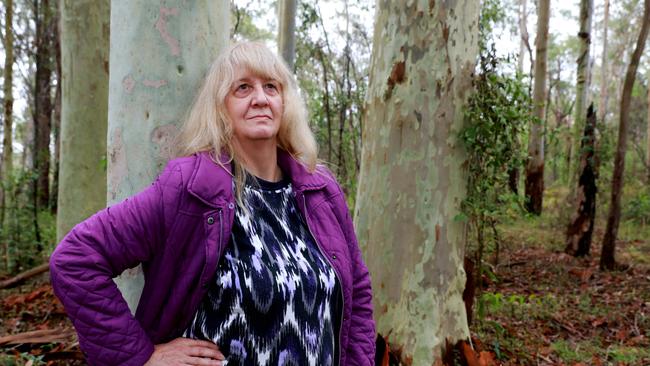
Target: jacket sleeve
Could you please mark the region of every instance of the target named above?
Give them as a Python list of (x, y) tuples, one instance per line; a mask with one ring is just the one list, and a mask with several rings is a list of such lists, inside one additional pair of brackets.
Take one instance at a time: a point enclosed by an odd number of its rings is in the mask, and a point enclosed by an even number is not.
[(374, 365), (376, 340), (375, 325), (373, 318), (371, 281), (368, 269), (363, 260), (344, 195), (341, 190), (340, 198), (341, 202), (337, 206), (341, 224), (350, 249), (353, 273), (352, 304), (349, 337), (346, 353), (347, 364), (369, 366)]
[(164, 207), (163, 194), (180, 181), (180, 173), (174, 173), (174, 169), (168, 165), (161, 175), (145, 190), (113, 206), (103, 209), (74, 227), (58, 245), (50, 259), (51, 282), (55, 293), (62, 302), (77, 331), (81, 348), (84, 352), (90, 365), (143, 365), (152, 354), (154, 345), (138, 322), (131, 313), (126, 302), (112, 279), (124, 271), (150, 259), (157, 247), (164, 244)]

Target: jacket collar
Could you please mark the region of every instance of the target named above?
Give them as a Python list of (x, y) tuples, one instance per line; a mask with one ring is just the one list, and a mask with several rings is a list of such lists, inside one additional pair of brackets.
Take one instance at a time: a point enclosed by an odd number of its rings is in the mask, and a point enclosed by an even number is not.
[[(195, 154), (196, 162), (188, 183), (188, 191), (203, 202), (213, 207), (222, 207), (229, 203), (234, 203), (232, 179), (232, 165), (228, 154), (222, 153), (220, 157), (221, 165), (217, 163), (210, 151), (203, 151)], [(278, 164), (284, 174), (288, 175), (294, 189), (299, 192), (323, 189), (331, 179), (325, 172), (318, 168), (313, 172), (309, 172), (304, 165), (284, 150), (278, 148)]]

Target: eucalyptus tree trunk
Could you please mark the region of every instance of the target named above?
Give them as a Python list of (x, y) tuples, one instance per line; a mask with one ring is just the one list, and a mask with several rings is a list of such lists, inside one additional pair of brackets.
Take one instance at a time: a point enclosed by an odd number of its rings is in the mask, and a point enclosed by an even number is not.
[[(647, 173), (646, 171), (647, 176), (646, 180), (649, 185), (650, 183), (650, 85), (648, 85), (647, 104), (647, 127), (646, 142), (647, 140), (646, 147), (646, 163)], [(648, 80), (650, 80), (650, 70), (648, 70)]]
[(579, 18), (580, 26), (578, 36), (580, 44), (579, 53), (577, 61), (577, 72), (576, 97), (574, 115), (574, 122), (572, 130), (572, 145), (570, 156), (569, 176), (570, 182), (569, 186), (573, 190), (576, 185), (577, 177), (577, 172), (580, 154), (580, 144), (585, 125), (590, 73), (589, 61), (591, 40), (591, 34), (593, 10), (593, 0), (580, 0), (580, 14)]
[[(200, 0), (189, 2), (185, 0), (170, 0), (159, 2), (123, 0), (112, 0), (111, 7), (110, 91), (108, 121), (108, 203), (112, 204), (136, 193), (151, 183), (154, 178), (174, 152), (173, 142), (184, 114), (190, 107), (206, 71), (212, 61), (228, 42), (230, 5), (228, 1)], [(124, 272), (117, 282), (130, 308), (134, 311), (142, 291), (143, 279), (140, 268)]]
[(478, 26), (479, 2), (472, 0), (427, 2), (379, 1), (377, 5), (369, 88), (367, 94), (361, 167), (355, 211), (355, 218), (358, 237), (373, 280), (374, 306), (378, 332), (390, 336), (390, 342), (402, 348), (402, 356), (414, 365), (430, 365), (440, 358), (447, 342), (454, 343), (469, 337), (466, 312), (462, 298), (466, 277), (463, 267), (466, 223), (454, 219), (460, 212), (460, 203), (466, 195), (465, 153), (457, 136), (464, 124), (464, 110), (472, 85), (472, 77), (478, 52)]
[(536, 43), (536, 53), (534, 71), (533, 108), (533, 116), (535, 119), (531, 124), (528, 145), (528, 158), (526, 170), (526, 206), (528, 211), (535, 214), (540, 215), (542, 211), (542, 207), (544, 187), (544, 135), (546, 91), (547, 57), (550, 4), (550, 0), (539, 0), (538, 5), (538, 17)]
[(525, 54), (527, 47), (528, 47), (529, 37), (527, 29), (527, 0), (520, 0), (519, 11), (519, 19), (520, 41), (520, 46), (518, 62), (517, 67), (517, 71), (521, 74), (523, 74), (523, 70)]
[(640, 59), (644, 49), (650, 25), (650, 0), (645, 0), (643, 17), (641, 23), (641, 28), (638, 39), (627, 70), (623, 87), (620, 106), (620, 115), (617, 147), (615, 157), (612, 181), (611, 198), (610, 207), (607, 222), (606, 231), (604, 236), (600, 261), (600, 269), (611, 270), (616, 268), (615, 253), (615, 243), (620, 220), (621, 208), (620, 203), (623, 184), (623, 177), (627, 144), (629, 110), (632, 92)]
[(294, 70), (295, 50), (295, 30), (296, 18), (297, 0), (279, 0), (278, 3), (279, 26), (278, 31), (278, 49), (290, 70)]
[(69, 0), (62, 0), (60, 4), (62, 105), (61, 110), (59, 187), (58, 192), (57, 237), (59, 241), (75, 225), (95, 212), (106, 206), (106, 175), (103, 162), (105, 158), (108, 104), (108, 67), (110, 0), (89, 1)]
[(52, 57), (53, 41), (53, 22), (52, 10), (49, 0), (39, 0), (34, 10), (36, 29), (35, 44), (36, 42), (35, 67), (36, 65), (34, 96), (34, 143), (33, 158), (36, 175), (33, 187), (36, 198), (34, 204), (36, 208), (41, 209), (49, 206), (49, 193), (50, 149), (51, 119), (53, 107), (51, 91), (52, 68), (54, 64)]
[(56, 214), (58, 209), (58, 196), (60, 160), (60, 147), (61, 113), (62, 91), (61, 83), (62, 81), (60, 42), (60, 27), (58, 26), (60, 17), (60, 8), (56, 6), (54, 26), (53, 29), (54, 33), (55, 73), (56, 86), (53, 110), (52, 119), (52, 129), (54, 141), (54, 156), (52, 160), (53, 169), (52, 188), (50, 196), (50, 208), (52, 213)]
[(599, 158), (596, 151), (596, 114), (595, 116), (593, 104), (588, 108), (585, 129), (581, 143), (581, 149), (582, 153), (580, 163), (580, 167), (575, 205), (575, 210), (572, 216), (566, 232), (566, 243), (565, 252), (576, 257), (583, 257), (589, 255), (591, 246), (596, 210), (596, 198), (597, 188), (596, 183), (598, 176), (598, 162)]
[(597, 116), (604, 122), (606, 122), (607, 105), (608, 97), (608, 61), (608, 32), (609, 12), (610, 0), (605, 0), (604, 16), (603, 23), (603, 42), (601, 60), (601, 69), (600, 92), (600, 98), (598, 112)]
[[(12, 150), (13, 108), (13, 66), (14, 62), (13, 17), (13, 0), (4, 0), (5, 9), (4, 50), (5, 56), (3, 74), (4, 79), (3, 88), (4, 102), (3, 143), (2, 166), (0, 170), (0, 183), (12, 177), (12, 161), (13, 157)], [(4, 228), (6, 213), (7, 193), (3, 187), (0, 191), (1, 210), (0, 215), (0, 227)], [(9, 245), (10, 241), (5, 239), (4, 243), (5, 269), (8, 273), (10, 269), (10, 261)]]

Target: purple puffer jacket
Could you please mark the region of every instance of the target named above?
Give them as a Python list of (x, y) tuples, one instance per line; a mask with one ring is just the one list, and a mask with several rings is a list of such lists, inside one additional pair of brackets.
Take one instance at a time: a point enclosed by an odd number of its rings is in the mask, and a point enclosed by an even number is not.
[[(154, 344), (167, 342), (179, 336), (189, 323), (213, 278), (219, 259), (230, 239), (235, 208), (229, 164), (225, 164), (227, 171), (212, 160), (206, 152), (172, 160), (150, 187), (120, 203), (100, 211), (71, 230), (56, 248), (50, 260), (52, 287), (64, 305), (78, 333), (81, 347), (91, 365), (143, 365), (152, 354)], [(290, 176), (298, 205), (322, 251), (332, 263), (341, 282), (343, 297), (343, 318), (340, 336), (341, 365), (373, 365), (375, 349), (375, 330), (372, 315), (370, 278), (360, 252), (342, 191), (329, 172), (322, 168), (312, 174), (284, 151), (278, 149), (278, 162), (284, 173)], [(142, 262), (145, 279), (145, 285), (135, 316), (131, 314), (112, 278)]]

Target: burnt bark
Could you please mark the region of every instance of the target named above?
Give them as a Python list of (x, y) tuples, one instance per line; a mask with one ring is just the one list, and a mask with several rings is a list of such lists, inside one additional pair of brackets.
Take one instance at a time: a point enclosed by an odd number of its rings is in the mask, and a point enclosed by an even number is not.
[(643, 17), (641, 22), (642, 26), (637, 40), (635, 49), (632, 56), (627, 70), (622, 93), (620, 107), (620, 112), (619, 133), (612, 180), (612, 184), (610, 210), (608, 215), (606, 231), (604, 236), (600, 262), (600, 268), (604, 270), (611, 270), (616, 269), (615, 252), (615, 245), (618, 229), (620, 222), (621, 206), (620, 205), (623, 182), (624, 165), (627, 146), (627, 142), (629, 110), (632, 92), (641, 55), (645, 47), (646, 40), (650, 26), (650, 0), (645, 0)]
[(593, 102), (588, 108), (585, 128), (581, 145), (581, 155), (578, 185), (575, 205), (576, 209), (567, 228), (566, 237), (566, 245), (565, 252), (576, 257), (589, 256), (595, 219), (596, 207), (596, 197), (597, 189), (596, 182), (598, 175), (598, 158), (596, 152), (596, 114), (594, 114)]

